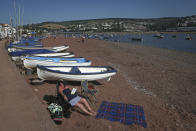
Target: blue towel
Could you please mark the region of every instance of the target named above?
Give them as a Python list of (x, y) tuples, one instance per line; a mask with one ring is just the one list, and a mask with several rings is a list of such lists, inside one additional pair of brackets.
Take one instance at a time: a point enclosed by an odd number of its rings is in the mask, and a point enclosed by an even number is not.
[(118, 121), (127, 125), (133, 124), (137, 124), (142, 125), (145, 129), (147, 126), (144, 113), (143, 107), (138, 105), (126, 104), (121, 103), (107, 102), (103, 101), (100, 107), (96, 116), (96, 118), (100, 118), (105, 119), (112, 121)]

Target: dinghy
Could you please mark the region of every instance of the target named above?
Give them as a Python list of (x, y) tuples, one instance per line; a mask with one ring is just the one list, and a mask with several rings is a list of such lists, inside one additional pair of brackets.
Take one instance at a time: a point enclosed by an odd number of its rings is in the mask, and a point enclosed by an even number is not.
[(31, 47), (43, 47), (43, 44), (40, 42), (31, 41), (27, 41), (21, 40), (23, 41), (12, 42), (14, 43), (9, 43), (7, 47), (9, 48), (20, 47), (26, 47), (24, 46)]
[(45, 53), (54, 53), (54, 51), (43, 49), (34, 49), (30, 50), (26, 50), (18, 51), (10, 52), (10, 55), (13, 56), (22, 56), (34, 54)]
[(19, 48), (21, 48), (25, 47), (26, 48), (31, 48), (29, 49), (38, 48), (43, 49), (43, 44), (41, 43), (32, 43), (28, 44), (30, 43), (23, 44), (25, 43), (20, 43), (16, 44), (10, 43), (7, 47), (8, 52), (19, 51), (23, 50)]
[(12, 48), (8, 48), (8, 52), (18, 51), (27, 50), (41, 49), (45, 49), (50, 50), (56, 52), (61, 52), (69, 48), (69, 46), (67, 45), (63, 45), (65, 46), (61, 46), (49, 47), (42, 47), (28, 46), (12, 46)]
[(28, 69), (32, 69), (37, 67), (37, 65), (50, 66), (89, 66), (91, 65), (91, 61), (87, 60), (84, 58), (70, 58), (54, 57), (25, 57), (23, 61), (24, 65), (24, 67)]
[(71, 81), (82, 81), (84, 80), (91, 81), (110, 78), (114, 75), (115, 75), (117, 71), (114, 68), (106, 66), (73, 66), (75, 67), (69, 66), (44, 66), (38, 65), (37, 68), (37, 73), (39, 78), (45, 80), (59, 80), (61, 79)]
[(153, 36), (159, 38), (160, 39), (165, 37), (161, 34), (157, 34)]
[(32, 50), (28, 50), (16, 51), (8, 53), (10, 54), (13, 61), (19, 61), (24, 59), (24, 57), (35, 54), (39, 54), (50, 53), (56, 53), (54, 51), (43, 49), (36, 49)]
[(192, 38), (188, 33), (185, 38), (185, 40), (191, 40)]
[(58, 53), (60, 52), (57, 52), (53, 53), (49, 53), (37, 54), (33, 54), (33, 56), (44, 57), (74, 57), (75, 56), (73, 52), (66, 52)]
[(133, 36), (132, 41), (142, 41), (144, 40), (140, 37), (134, 37)]
[(31, 56), (44, 57), (61, 57), (65, 58), (74, 57), (75, 56), (73, 52), (63, 52), (61, 53), (55, 52), (53, 53), (48, 53), (34, 54), (29, 55), (17, 56), (13, 56), (11, 57), (13, 61), (23, 61), (25, 57)]
[(18, 46), (20, 45), (21, 46), (33, 46), (42, 45), (42, 46), (44, 45), (40, 42), (31, 40), (23, 40), (19, 41), (15, 41), (11, 43), (9, 43), (8, 47), (19, 45)]

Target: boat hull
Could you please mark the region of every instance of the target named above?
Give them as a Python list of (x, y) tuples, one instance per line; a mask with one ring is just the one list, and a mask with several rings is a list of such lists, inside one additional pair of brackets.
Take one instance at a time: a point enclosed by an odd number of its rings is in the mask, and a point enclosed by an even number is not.
[(132, 41), (143, 41), (143, 39), (141, 38), (132, 38)]
[(66, 56), (70, 57), (74, 57), (75, 55), (71, 52), (64, 52), (60, 53), (49, 53), (37, 54), (33, 54), (33, 56), (46, 57), (66, 57)]
[[(46, 57), (57, 57), (68, 58), (76, 56), (72, 53), (59, 53), (61, 54), (57, 53), (49, 53), (45, 54), (34, 54), (30, 56)], [(26, 56), (26, 55), (22, 56), (17, 56), (11, 57), (13, 61), (23, 61)]]
[(42, 47), (28, 46), (13, 46), (12, 48), (8, 48), (8, 52), (20, 51), (27, 50), (36, 50), (43, 49), (50, 50), (56, 52), (61, 52), (66, 50), (70, 47), (66, 45), (63, 46), (49, 47)]
[(34, 49), (32, 50), (28, 50), (16, 51), (9, 53), (11, 56), (19, 56), (30, 55), (34, 54), (47, 53), (53, 53), (55, 52), (50, 50), (44, 49)]
[(12, 50), (10, 47), (8, 50), (9, 52), (16, 51), (26, 50), (39, 49), (44, 49), (51, 50), (55, 52), (61, 52), (69, 48), (69, 46), (68, 45), (64, 45), (64, 46), (48, 47), (40, 47), (30, 46), (32, 47), (24, 46), (13, 46)]
[[(115, 75), (117, 71), (111, 67), (93, 67), (95, 66), (86, 67), (78, 66), (77, 68), (81, 70), (81, 68), (87, 70), (86, 73), (73, 73), (69, 71), (73, 68), (71, 67), (50, 67), (48, 66), (44, 67), (42, 66), (38, 66), (37, 69), (37, 73), (39, 78), (45, 80), (59, 80), (61, 79), (71, 81), (82, 81), (86, 80), (89, 81), (93, 81), (97, 80), (110, 78), (114, 75)], [(64, 72), (63, 69), (59, 69), (62, 71), (60, 71), (56, 69), (55, 70), (52, 68), (64, 68)], [(89, 69), (89, 73), (88, 71)]]
[[(89, 66), (91, 65), (91, 61), (87, 60), (83, 62), (79, 62), (72, 60), (68, 60), (61, 62), (57, 61), (53, 61), (49, 59), (50, 60), (43, 60), (31, 59), (25, 58), (23, 61), (24, 67), (28, 69), (32, 69), (37, 67), (37, 65), (48, 66)], [(60, 59), (59, 57), (58, 59)]]

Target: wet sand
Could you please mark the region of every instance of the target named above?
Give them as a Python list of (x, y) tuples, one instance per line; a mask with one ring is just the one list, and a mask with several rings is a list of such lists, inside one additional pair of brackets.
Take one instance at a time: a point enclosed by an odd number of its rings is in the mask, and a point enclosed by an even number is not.
[[(140, 105), (144, 107), (145, 114), (148, 128), (144, 129), (143, 127), (136, 125), (127, 126), (117, 122), (113, 122), (106, 120), (98, 119), (73, 111), (70, 118), (65, 118), (62, 124), (58, 126), (60, 130), (92, 130), (96, 131), (103, 130), (112, 130), (116, 131), (123, 130), (150, 130), (148, 131), (156, 130), (196, 130), (196, 62), (196, 54), (193, 54), (169, 50), (135, 45), (110, 42), (106, 41), (87, 39), (86, 38), (83, 44), (81, 38), (50, 37), (43, 40), (44, 46), (54, 46), (66, 44), (70, 46), (69, 50), (74, 52), (76, 56), (83, 57), (92, 61), (92, 65), (100, 65), (111, 66), (118, 70), (117, 74), (108, 82), (104, 80), (97, 81), (101, 84), (96, 85), (99, 91), (97, 94), (97, 103), (91, 106), (94, 110), (98, 110), (99, 106), (102, 101), (119, 102), (123, 103)], [(45, 83), (45, 84), (37, 86), (30, 85), (44, 106), (47, 107), (47, 104), (43, 97), (50, 96), (55, 96), (56, 92), (56, 88), (54, 83)], [(34, 75), (26, 76), (27, 83), (29, 83), (31, 78), (38, 77)], [(70, 85), (80, 89), (80, 83), (73, 83)]]

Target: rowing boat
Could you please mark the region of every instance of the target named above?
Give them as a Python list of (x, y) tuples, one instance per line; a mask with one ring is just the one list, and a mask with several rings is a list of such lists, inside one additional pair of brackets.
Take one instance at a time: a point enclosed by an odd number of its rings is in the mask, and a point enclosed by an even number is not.
[(85, 81), (83, 80), (92, 81), (97, 80), (110, 78), (114, 75), (115, 75), (117, 71), (113, 68), (108, 66), (73, 66), (75, 67), (69, 66), (44, 66), (38, 65), (37, 68), (37, 73), (39, 78), (45, 80), (59, 80), (61, 79), (71, 81)]
[(23, 61), (24, 65), (24, 67), (28, 69), (32, 69), (37, 67), (37, 65), (50, 66), (89, 66), (91, 65), (91, 61), (87, 60), (84, 58), (70, 58), (54, 57), (25, 57)]
[(30, 56), (45, 57), (61, 57), (65, 58), (74, 57), (75, 56), (73, 52), (64, 52), (58, 53), (60, 52), (56, 52), (52, 53), (47, 53), (33, 54), (29, 55), (17, 56), (13, 56), (11, 57), (13, 61), (21, 61), (22, 60), (23, 61), (25, 57)]
[(20, 51), (27, 50), (34, 50), (45, 49), (50, 50), (56, 52), (60, 52), (64, 51), (70, 47), (67, 45), (62, 46), (48, 47), (42, 47), (28, 46), (19, 46), (15, 45), (17, 46), (13, 46), (10, 48), (8, 48), (8, 52)]

